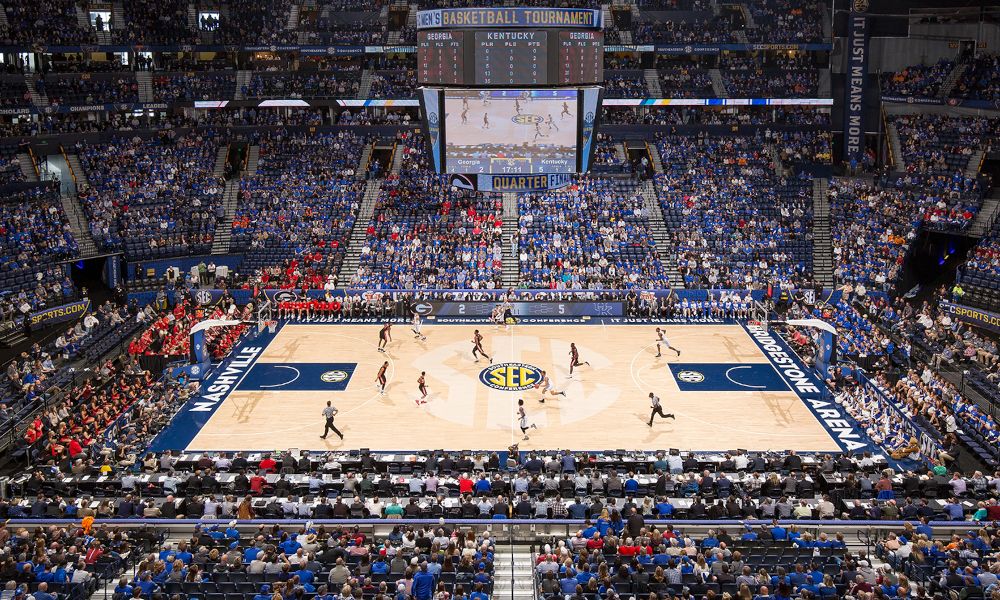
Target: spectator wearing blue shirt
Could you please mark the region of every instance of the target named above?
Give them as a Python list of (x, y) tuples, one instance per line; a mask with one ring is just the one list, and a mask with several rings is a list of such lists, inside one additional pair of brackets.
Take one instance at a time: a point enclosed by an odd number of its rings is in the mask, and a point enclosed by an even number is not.
[(567, 568), (564, 578), (559, 581), (561, 592), (565, 595), (575, 594), (577, 585), (579, 585), (579, 581), (576, 577), (572, 568)]
[(470, 596), (470, 600), (489, 600), (489, 596), (484, 592), (484, 584), (475, 584), (475, 590)]
[(948, 502), (943, 508), (944, 512), (949, 516), (950, 520), (957, 521), (964, 520), (964, 510), (957, 498), (951, 497)]
[(442, 569), (442, 565), (438, 562), (439, 558), (437, 553), (433, 553), (430, 558), (427, 565), (427, 569), (430, 573), (436, 577), (439, 577)]
[(433, 574), (428, 571), (428, 563), (425, 561), (420, 564), (420, 570), (414, 575), (411, 590), (412, 596), (417, 600), (430, 600), (433, 594), (435, 585), (435, 578)]
[(775, 541), (782, 541), (788, 538), (786, 530), (780, 526), (777, 520), (774, 520), (772, 525), (771, 532), (772, 536)]
[(481, 474), (480, 479), (476, 482), (475, 487), (477, 494), (481, 495), (485, 495), (490, 494), (491, 490), (491, 486), (490, 482), (485, 474)]
[(671, 518), (674, 507), (670, 502), (667, 496), (663, 496), (660, 501), (655, 507), (657, 514), (659, 518)]
[(261, 587), (260, 593), (254, 596), (253, 600), (271, 600), (272, 595), (270, 593), (270, 586), (266, 584)]

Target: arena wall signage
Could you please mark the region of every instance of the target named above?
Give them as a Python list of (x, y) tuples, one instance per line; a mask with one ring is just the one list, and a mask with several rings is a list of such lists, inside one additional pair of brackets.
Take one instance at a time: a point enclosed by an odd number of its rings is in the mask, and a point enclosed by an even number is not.
[(1000, 333), (1000, 315), (986, 311), (949, 302), (941, 301), (939, 305), (940, 310), (951, 316), (965, 322), (991, 331)]
[(84, 316), (90, 310), (90, 299), (85, 299), (80, 301), (75, 302), (33, 313), (29, 316), (30, 322), (30, 326), (32, 330), (38, 329), (47, 326), (75, 320)]
[(417, 15), (417, 29), (439, 28), (520, 27), (564, 27), (603, 28), (602, 11), (593, 9), (504, 7), (502, 8), (462, 8), (419, 11)]

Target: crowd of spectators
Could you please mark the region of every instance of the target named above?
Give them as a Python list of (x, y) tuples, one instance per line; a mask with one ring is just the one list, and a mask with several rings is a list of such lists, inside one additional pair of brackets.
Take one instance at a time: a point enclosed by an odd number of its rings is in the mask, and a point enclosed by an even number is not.
[(356, 21), (352, 23), (345, 23), (339, 20), (321, 20), (312, 26), (308, 34), (310, 43), (321, 44), (362, 45), (383, 44), (386, 26), (384, 22), (378, 19), (372, 19), (364, 21)]
[(268, 73), (255, 73), (242, 91), (244, 97), (251, 98), (336, 98), (355, 97), (360, 89), (360, 72), (344, 70), (335, 72), (293, 73), (272, 74)]
[(232, 0), (230, 3), (229, 18), (223, 18), (215, 33), (215, 42), (227, 44), (298, 44), (298, 35), (296, 31), (286, 29), (292, 4), (291, 0), (270, 0), (266, 2), (260, 2), (256, 0)]
[(658, 71), (659, 84), (664, 98), (706, 98), (714, 96), (711, 77), (706, 70), (689, 69), (677, 71)]
[(620, 158), (613, 138), (609, 134), (598, 133), (594, 155), (593, 164), (598, 165), (618, 165), (627, 164), (627, 161)]
[(751, 43), (821, 43), (824, 38), (822, 11), (822, 4), (814, 0), (755, 0), (747, 4), (757, 27), (745, 28), (747, 37)]
[(827, 132), (810, 132), (788, 131), (775, 132), (773, 140), (779, 151), (779, 155), (783, 163), (794, 162), (801, 162), (823, 164), (831, 164), (832, 160), (831, 139), (831, 134)]
[(885, 74), (881, 91), (886, 95), (924, 97), (935, 97), (944, 81), (951, 72), (955, 65), (951, 60), (943, 58), (931, 66), (916, 65), (903, 68), (891, 74)]
[(302, 125), (316, 126), (323, 125), (326, 111), (322, 107), (310, 108), (260, 108), (251, 107), (232, 110), (218, 109), (207, 110), (200, 114), (196, 123), (200, 126), (246, 127), (253, 126), (274, 126), (281, 127), (285, 126)]
[(387, 177), (382, 186), (373, 217), (367, 227), (359, 267), (349, 280), (352, 286), (382, 289), (495, 289), (501, 287), (502, 256), (501, 239), (502, 202), (498, 193), (464, 193), (450, 186), (448, 176), (427, 171), (427, 157), (424, 139), (418, 134), (407, 134), (401, 147), (405, 155), (399, 175)]
[[(349, 131), (324, 134), (290, 134), (282, 131), (261, 139), (257, 176), (240, 180), (240, 202), (233, 225), (230, 250), (234, 252), (250, 251), (255, 257), (244, 271), (262, 268), (255, 275), (263, 286), (311, 288), (321, 287), (327, 279), (336, 275), (361, 201), (363, 186), (353, 178), (365, 139)], [(267, 270), (288, 260), (282, 268)]]
[(368, 97), (375, 99), (404, 99), (414, 97), (417, 86), (416, 76), (413, 71), (399, 72), (392, 72), (382, 71), (375, 74), (372, 78), (371, 88)]
[(520, 288), (575, 289), (660, 289), (669, 287), (669, 278), (664, 272), (652, 233), (641, 189), (636, 182), (580, 176), (571, 186), (557, 191), (533, 194), (519, 194), (519, 239)]
[(834, 247), (834, 273), (838, 283), (860, 284), (874, 290), (887, 291), (893, 286), (898, 278), (911, 243), (915, 240), (926, 205), (910, 192), (892, 188), (876, 187), (857, 181), (831, 179), (829, 193), (831, 209), (831, 237)]
[(741, 98), (812, 98), (817, 95), (819, 80), (818, 71), (792, 71), (784, 70), (780, 71), (768, 70), (749, 74), (738, 70), (734, 71), (723, 70), (721, 73), (723, 82), (730, 97)]
[(1000, 64), (995, 53), (980, 52), (971, 60), (965, 63), (965, 70), (951, 92), (950, 97), (978, 100), (994, 101), (1000, 98)]
[(649, 98), (649, 91), (645, 81), (641, 74), (636, 76), (621, 75), (606, 71), (603, 84), (605, 97), (610, 98)]
[(139, 102), (137, 81), (130, 74), (113, 77), (60, 76), (38, 77), (36, 83), (39, 92), (46, 95), (51, 104), (66, 105), (75, 105), (102, 103)]
[(690, 24), (683, 20), (676, 24), (672, 20), (662, 21), (637, 21), (633, 23), (633, 41), (638, 44), (660, 43), (671, 44), (703, 44), (736, 43), (735, 37), (729, 28), (729, 23), (728, 19), (721, 17), (714, 20), (701, 21), (696, 19)]
[[(209, 309), (198, 306), (190, 306), (185, 302), (177, 303), (171, 311), (165, 311), (153, 317), (147, 328), (130, 342), (128, 349), (129, 354), (133, 356), (146, 355), (163, 355), (171, 359), (186, 360), (190, 355), (190, 330), (200, 322), (206, 319), (252, 321), (255, 317), (253, 310), (249, 305), (240, 311), (231, 301), (220, 303)], [(242, 324), (215, 327), (205, 330), (204, 339), (205, 348), (214, 361), (220, 361), (229, 355), (234, 346), (248, 329), (246, 325)]]
[(205, 100), (230, 100), (234, 98), (236, 84), (234, 75), (210, 75), (178, 74), (161, 74), (151, 77), (151, 83), (155, 102), (175, 102)]
[(923, 114), (897, 115), (893, 120), (897, 129), (906, 171), (913, 173), (953, 176), (961, 178), (970, 158), (977, 148), (991, 138), (996, 128), (996, 121), (976, 116), (951, 116), (939, 114), (921, 113)]
[(661, 206), (678, 255), (678, 264), (687, 288), (753, 289), (769, 281), (796, 281), (811, 274), (812, 250), (812, 180), (806, 176), (798, 179), (776, 177), (765, 144), (770, 142), (772, 132), (758, 132), (754, 134), (735, 136), (690, 136), (674, 135), (662, 136), (657, 144), (665, 174), (655, 177)]
[(19, 160), (16, 155), (8, 157), (0, 157), (0, 185), (14, 183), (23, 182), (25, 179), (20, 166), (20, 160)]
[(413, 120), (410, 113), (398, 111), (373, 113), (366, 110), (359, 110), (355, 112), (345, 109), (338, 117), (337, 123), (343, 125), (403, 125), (408, 124)]
[(116, 41), (125, 44), (174, 45), (179, 44), (196, 44), (200, 42), (198, 33), (188, 28), (188, 3), (183, 0), (138, 0), (123, 3), (124, 15), (127, 25), (113, 30)]
[(691, 125), (701, 124), (708, 125), (764, 125), (768, 124), (799, 125), (820, 125), (829, 123), (829, 110), (804, 107), (792, 107), (742, 108), (738, 111), (714, 108), (659, 108), (651, 107), (642, 109), (611, 107), (604, 107), (602, 113), (603, 122), (611, 124)]
[(97, 41), (94, 32), (79, 28), (77, 16), (77, 3), (73, 0), (7, 0), (2, 4), (6, 15), (6, 27), (0, 35), (4, 46), (34, 46), (95, 44)]
[(204, 254), (210, 251), (217, 213), (225, 184), (213, 175), (218, 147), (211, 131), (171, 141), (158, 138), (144, 141), (120, 139), (100, 144), (78, 144), (77, 151), (91, 187), (79, 189), (78, 196), (87, 214), (94, 240), (100, 251), (124, 250), (127, 257), (152, 258), (175, 255)]

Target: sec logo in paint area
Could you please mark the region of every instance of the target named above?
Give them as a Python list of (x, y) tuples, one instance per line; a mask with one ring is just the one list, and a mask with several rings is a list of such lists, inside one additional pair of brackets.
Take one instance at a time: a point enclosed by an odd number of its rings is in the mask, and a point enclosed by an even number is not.
[(340, 382), (345, 380), (349, 377), (348, 373), (342, 370), (332, 370), (324, 373), (320, 376), (321, 381), (328, 383), (335, 383)]
[(696, 371), (690, 371), (686, 370), (678, 373), (677, 378), (682, 381), (689, 383), (699, 383), (705, 380), (704, 374)]
[(493, 389), (504, 391), (517, 391), (526, 390), (541, 382), (541, 370), (532, 365), (521, 363), (498, 363), (490, 366), (482, 370), (479, 376), (480, 381), (485, 385)]

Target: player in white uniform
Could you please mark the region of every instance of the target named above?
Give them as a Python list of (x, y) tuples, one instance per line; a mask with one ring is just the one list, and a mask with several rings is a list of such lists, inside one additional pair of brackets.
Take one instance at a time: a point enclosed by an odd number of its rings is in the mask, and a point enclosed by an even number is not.
[(542, 398), (538, 400), (541, 404), (545, 402), (545, 396), (546, 392), (551, 393), (553, 397), (559, 396), (560, 395), (565, 397), (567, 393), (556, 391), (555, 386), (551, 379), (547, 375), (545, 371), (541, 372), (542, 379), (539, 385), (542, 387)]
[(519, 426), (523, 435), (523, 440), (529, 440), (528, 436), (525, 432), (530, 428), (536, 428), (536, 425), (533, 423), (529, 425), (527, 422), (523, 399), (518, 399), (518, 410)]
[(679, 357), (681, 351), (675, 348), (670, 345), (668, 340), (665, 336), (665, 331), (660, 329), (661, 328), (656, 328), (657, 340), (656, 338), (657, 353), (656, 357), (661, 357), (661, 344), (667, 348), (674, 350)]
[(411, 329), (415, 335), (414, 337), (415, 339), (419, 338), (423, 341), (426, 341), (426, 336), (422, 336), (420, 330), (421, 325), (421, 321), (419, 313), (414, 312), (413, 314), (412, 325)]
[(498, 304), (499, 305), (495, 305), (492, 311), (491, 319), (494, 324), (494, 330), (498, 330), (499, 326), (502, 322), (503, 318), (503, 312), (502, 305)]

